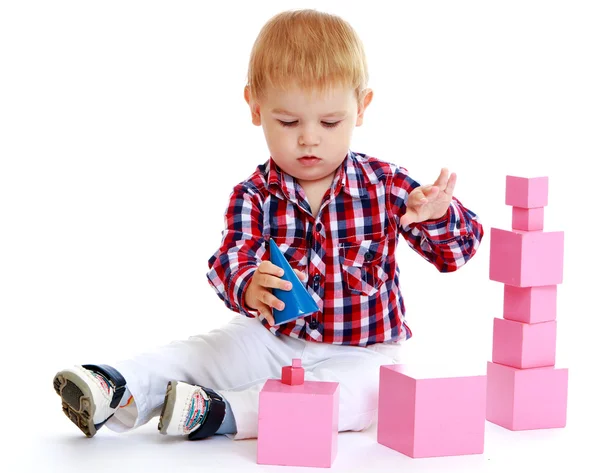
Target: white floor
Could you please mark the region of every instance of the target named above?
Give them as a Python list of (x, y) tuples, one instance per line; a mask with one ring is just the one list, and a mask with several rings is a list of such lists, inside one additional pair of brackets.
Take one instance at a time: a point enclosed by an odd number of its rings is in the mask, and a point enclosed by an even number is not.
[[(150, 472), (249, 471), (309, 471), (313, 468), (266, 466), (256, 464), (256, 440), (233, 441), (221, 436), (198, 442), (158, 435), (155, 421), (127, 434), (116, 434), (104, 428), (92, 439), (85, 438), (61, 412), (59, 399), (49, 387), (28, 406), (18, 406), (5, 413), (2, 444), (3, 471), (7, 473), (26, 471), (57, 472)], [(587, 471), (598, 471), (599, 460), (596, 451), (600, 437), (595, 423), (598, 413), (597, 396), (588, 390), (586, 395), (573, 396), (570, 406), (568, 425), (563, 429), (517, 432), (512, 432), (490, 423), (486, 424), (485, 453), (478, 455), (422, 459), (412, 459), (376, 443), (376, 426), (364, 432), (340, 433), (338, 454), (331, 471), (397, 471), (410, 472), (441, 471), (445, 472), (518, 471), (528, 468), (568, 467), (576, 460), (588, 461)], [(9, 432), (6, 425), (18, 426), (18, 431)], [(311, 449), (309, 444), (302, 448)], [(44, 413), (42, 424), (40, 414)]]

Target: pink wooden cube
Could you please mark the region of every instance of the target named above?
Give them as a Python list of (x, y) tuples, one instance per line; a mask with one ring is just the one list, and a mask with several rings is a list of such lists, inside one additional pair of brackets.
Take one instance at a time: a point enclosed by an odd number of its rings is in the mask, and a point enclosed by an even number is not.
[(491, 228), (490, 241), (490, 256), (489, 279), (518, 287), (543, 286), (561, 284), (563, 279), (564, 241), (564, 232), (534, 232), (508, 231), (496, 228)]
[(498, 363), (522, 369), (549, 366), (553, 366), (555, 362), (557, 329), (556, 321), (551, 321), (534, 324), (526, 324), (505, 319), (495, 318), (493, 329), (493, 347), (492, 361)]
[(567, 407), (568, 372), (566, 368), (544, 367), (523, 370), (499, 364), (488, 362), (487, 379), (487, 406), (486, 419), (493, 423), (514, 431), (521, 430), (556, 428), (566, 427)]
[(537, 208), (547, 206), (548, 202), (548, 177), (542, 177), (528, 178), (513, 176), (506, 176), (506, 188), (505, 201), (506, 205), (524, 208)]
[(282, 372), (282, 383), (290, 385), (298, 385), (303, 384), (304, 380), (304, 370), (301, 365), (301, 359), (292, 359), (292, 366), (283, 367)]
[(305, 381), (302, 385), (289, 385), (275, 379), (270, 379), (265, 384), (259, 395), (259, 404), (257, 446), (257, 464), (317, 467), (331, 467), (337, 454), (337, 449), (339, 410), (339, 384), (334, 382)]
[(503, 317), (506, 319), (531, 324), (549, 321), (556, 320), (557, 310), (557, 285), (546, 286), (522, 287), (504, 285)]
[(533, 231), (539, 231), (543, 230), (544, 218), (544, 207), (528, 209), (517, 207), (512, 207), (512, 230)]
[(477, 454), (483, 453), (484, 443), (486, 392), (486, 375), (467, 376), (443, 367), (417, 367), (410, 365), (384, 365), (380, 369), (377, 442), (413, 458)]

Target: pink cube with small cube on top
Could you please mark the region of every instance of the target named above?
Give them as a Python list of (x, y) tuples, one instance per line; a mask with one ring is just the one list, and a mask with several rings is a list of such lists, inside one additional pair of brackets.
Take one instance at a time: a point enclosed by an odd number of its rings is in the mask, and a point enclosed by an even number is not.
[(259, 395), (258, 435), (257, 442), (257, 463), (271, 465), (321, 467), (326, 468), (331, 467), (337, 455), (339, 411), (339, 382), (305, 381), (303, 368), (299, 359), (294, 359), (291, 366), (287, 366), (282, 369), (282, 379), (268, 379)]

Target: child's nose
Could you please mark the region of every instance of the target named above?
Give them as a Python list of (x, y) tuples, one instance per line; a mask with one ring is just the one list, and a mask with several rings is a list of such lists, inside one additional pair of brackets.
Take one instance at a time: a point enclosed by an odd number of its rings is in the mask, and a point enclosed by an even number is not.
[(307, 146), (315, 145), (319, 144), (320, 137), (317, 131), (313, 128), (308, 127), (303, 129), (300, 135), (299, 140), (300, 144)]

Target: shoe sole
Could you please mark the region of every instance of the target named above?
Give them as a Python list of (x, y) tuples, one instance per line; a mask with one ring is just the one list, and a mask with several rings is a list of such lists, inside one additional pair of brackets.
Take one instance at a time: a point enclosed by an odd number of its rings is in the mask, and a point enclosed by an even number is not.
[(159, 432), (164, 435), (167, 435), (167, 430), (170, 423), (172, 419), (175, 404), (176, 400), (176, 389), (177, 381), (170, 381), (167, 386), (166, 391), (165, 397), (159, 420), (158, 427)]
[(56, 392), (62, 399), (62, 408), (64, 413), (87, 437), (91, 438), (96, 434), (97, 430), (93, 422), (93, 418), (95, 413), (95, 405), (92, 401), (92, 394), (86, 383), (78, 376), (75, 373), (68, 371), (57, 373), (54, 379), (54, 388)]

